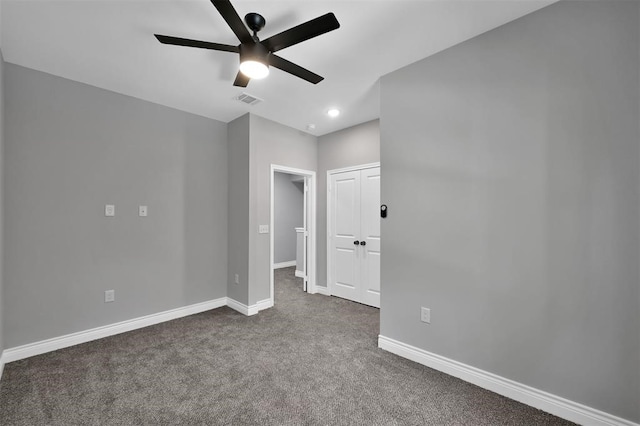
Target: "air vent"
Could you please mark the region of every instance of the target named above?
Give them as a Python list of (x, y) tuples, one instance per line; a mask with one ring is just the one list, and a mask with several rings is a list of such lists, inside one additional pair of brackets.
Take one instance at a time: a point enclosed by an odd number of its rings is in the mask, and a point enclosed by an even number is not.
[(262, 102), (262, 99), (256, 97), (246, 93), (242, 93), (235, 99), (237, 100), (244, 103), (252, 106), (260, 102)]

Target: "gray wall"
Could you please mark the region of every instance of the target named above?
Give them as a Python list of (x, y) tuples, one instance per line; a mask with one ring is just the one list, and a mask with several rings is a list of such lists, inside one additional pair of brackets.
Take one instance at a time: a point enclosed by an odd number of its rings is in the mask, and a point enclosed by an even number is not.
[[(6, 104), (5, 153), (5, 347), (12, 347), (187, 305), (227, 296), (227, 126), (219, 122), (128, 97), (11, 64), (5, 64), (5, 100)], [(104, 217), (104, 204), (116, 204), (116, 217)], [(138, 204), (148, 205), (149, 217), (140, 219), (137, 214)], [(104, 292), (115, 288), (116, 302), (104, 303)]]
[(318, 232), (317, 250), (318, 268), (318, 286), (327, 286), (327, 192), (326, 177), (328, 170), (337, 169), (376, 162), (380, 162), (380, 125), (379, 120), (375, 120), (322, 136), (318, 138), (318, 206), (317, 210)]
[[(229, 155), (228, 160), (229, 182), (228, 195), (229, 199), (228, 210), (228, 273), (227, 296), (248, 306), (249, 294), (248, 284), (249, 280), (249, 205), (250, 197), (249, 192), (250, 162), (249, 113), (228, 124), (228, 151)], [(238, 274), (239, 282), (235, 284), (235, 274)]]
[(291, 181), (296, 176), (291, 174), (276, 172), (274, 180), (274, 263), (279, 263), (292, 261), (296, 261), (296, 254), (297, 238), (295, 228), (303, 226), (304, 185), (303, 181)]
[[(394, 339), (636, 422), (640, 421), (640, 396), (639, 191), (640, 187), (639, 66), (638, 2), (564, 2), (558, 3), (381, 78), (381, 160), (383, 165), (382, 198), (389, 206), (389, 218), (382, 222), (382, 269), (381, 334)], [(431, 307), (431, 325), (420, 323), (419, 306)]]
[(304, 170), (315, 171), (317, 166), (317, 142), (316, 137), (255, 115), (250, 114), (250, 199), (249, 254), (249, 300), (250, 304), (270, 298), (270, 240), (268, 234), (258, 234), (259, 224), (270, 224), (270, 182), (271, 164), (291, 167)]
[(3, 319), (5, 312), (3, 301), (4, 284), (3, 277), (3, 254), (4, 240), (3, 235), (4, 225), (4, 221), (3, 217), (4, 209), (3, 205), (4, 201), (4, 138), (4, 60), (0, 49), (0, 356), (1, 358), (4, 347), (4, 334)]

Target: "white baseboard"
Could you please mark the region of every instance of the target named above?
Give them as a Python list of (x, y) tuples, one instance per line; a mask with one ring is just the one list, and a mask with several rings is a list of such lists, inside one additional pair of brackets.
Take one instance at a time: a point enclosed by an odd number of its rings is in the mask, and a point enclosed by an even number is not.
[(99, 339), (138, 329), (225, 306), (229, 307), (247, 316), (255, 315), (260, 311), (274, 306), (272, 298), (259, 301), (255, 305), (248, 306), (227, 297), (199, 303), (121, 322), (53, 338), (12, 348), (6, 349), (0, 354), (0, 380), (5, 363), (11, 362)]
[(227, 306), (231, 308), (244, 315), (249, 316), (254, 314), (258, 312), (256, 312), (252, 314), (249, 313), (249, 306), (230, 298), (227, 298)]
[(315, 289), (317, 294), (318, 293), (327, 296), (331, 296), (331, 293), (327, 287), (316, 286)]
[(226, 305), (227, 297), (212, 300), (141, 317), (134, 319), (70, 334), (20, 346), (4, 350), (2, 357), (2, 362), (7, 363), (87, 342), (153, 325), (164, 322), (221, 307)]
[(260, 301), (253, 305), (249, 306), (228, 297), (227, 306), (247, 316), (251, 316), (256, 314), (260, 311), (269, 308), (273, 306), (273, 300), (267, 299)]
[(443, 372), (499, 394), (576, 423), (591, 426), (640, 426), (639, 424), (566, 399), (505, 378), (418, 348), (381, 335), (379, 335), (378, 344), (380, 348), (418, 363)]
[(304, 278), (305, 274), (304, 276), (304, 271), (295, 270), (295, 277), (302, 278)]
[(4, 352), (0, 352), (0, 380), (1, 380), (5, 363), (4, 354)]
[(296, 266), (296, 260), (293, 260), (291, 261), (282, 262), (278, 263), (274, 263), (273, 268), (274, 269), (278, 269), (285, 268), (289, 267)]
[(256, 310), (256, 313), (265, 309), (266, 309), (270, 308), (274, 306), (274, 301), (271, 299), (265, 299), (261, 301), (259, 301), (254, 305)]

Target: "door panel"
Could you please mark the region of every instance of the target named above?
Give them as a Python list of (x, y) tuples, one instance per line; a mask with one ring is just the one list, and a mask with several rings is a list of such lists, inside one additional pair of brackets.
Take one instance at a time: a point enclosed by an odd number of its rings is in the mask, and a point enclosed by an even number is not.
[(366, 265), (363, 265), (363, 281), (362, 279), (363, 296), (362, 303), (379, 308), (380, 306), (380, 251), (368, 251), (366, 254)]
[(331, 180), (332, 214), (333, 234), (331, 251), (332, 259), (332, 276), (334, 285), (333, 292), (336, 296), (356, 301), (360, 300), (360, 289), (358, 285), (360, 278), (360, 270), (357, 266), (360, 259), (359, 246), (354, 245), (360, 231), (360, 218), (359, 214), (360, 198), (360, 173), (356, 171), (332, 175)]
[(334, 186), (335, 218), (335, 236), (354, 238), (355, 233), (359, 232), (360, 221), (359, 214), (359, 192), (355, 189), (359, 189), (360, 176), (355, 173), (348, 173), (352, 176), (337, 176), (334, 181)]
[(335, 266), (336, 264), (335, 274), (337, 278), (335, 284), (343, 288), (348, 288), (345, 291), (353, 292), (356, 288), (357, 281), (356, 280), (356, 264), (353, 260), (357, 254), (355, 250), (338, 248), (335, 253)]
[(367, 244), (362, 248), (362, 258), (361, 262), (362, 278), (362, 303), (377, 307), (380, 307), (380, 214), (379, 210), (380, 202), (380, 167), (377, 168), (365, 169), (361, 171), (361, 239)]

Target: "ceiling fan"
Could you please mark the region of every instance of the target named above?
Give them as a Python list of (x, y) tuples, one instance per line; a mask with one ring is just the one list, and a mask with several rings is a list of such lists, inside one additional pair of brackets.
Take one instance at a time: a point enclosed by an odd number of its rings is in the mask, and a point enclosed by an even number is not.
[(264, 17), (257, 13), (248, 13), (245, 17), (246, 25), (253, 31), (251, 35), (229, 0), (210, 0), (238, 38), (241, 43), (237, 46), (175, 37), (155, 34), (156, 38), (164, 44), (201, 48), (228, 52), (239, 53), (240, 59), (240, 69), (234, 81), (234, 86), (246, 87), (251, 78), (259, 79), (267, 76), (269, 72), (269, 65), (315, 84), (319, 83), (324, 78), (275, 54), (275, 52), (339, 28), (340, 24), (333, 13), (328, 13), (270, 37), (264, 40), (260, 41), (257, 34), (266, 24)]

